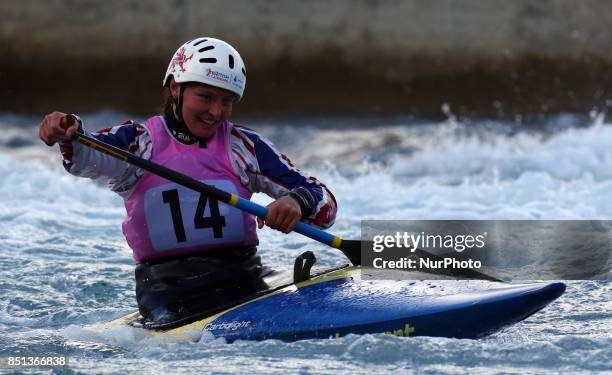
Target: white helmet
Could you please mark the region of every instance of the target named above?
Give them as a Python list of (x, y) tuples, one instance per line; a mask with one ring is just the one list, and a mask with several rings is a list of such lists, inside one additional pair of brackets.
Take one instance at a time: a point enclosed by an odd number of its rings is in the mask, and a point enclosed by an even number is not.
[(198, 82), (225, 89), (237, 94), (239, 99), (243, 96), (246, 83), (246, 71), (244, 63), (238, 52), (229, 44), (219, 39), (204, 37), (185, 42), (176, 52), (171, 60), (163, 81), (163, 86), (167, 85), (171, 75), (177, 83), (188, 82)]

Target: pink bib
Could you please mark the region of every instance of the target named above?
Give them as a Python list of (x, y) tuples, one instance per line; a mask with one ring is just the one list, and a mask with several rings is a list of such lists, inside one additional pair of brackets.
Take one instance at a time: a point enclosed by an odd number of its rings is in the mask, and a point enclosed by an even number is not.
[[(135, 189), (125, 201), (125, 205), (127, 214), (122, 227), (126, 239), (133, 252), (136, 263), (142, 263), (156, 258), (171, 257), (179, 255), (202, 253), (209, 249), (249, 246), (256, 246), (258, 242), (254, 217), (242, 211), (148, 172), (144, 172)], [(162, 117), (156, 116), (149, 119), (143, 124), (149, 132), (153, 144), (152, 149), (151, 161), (179, 172), (233, 194), (250, 200), (251, 194), (240, 182), (233, 170), (230, 159), (229, 134), (230, 125), (227, 121), (221, 125), (210, 140), (205, 148), (201, 148), (199, 144), (185, 145), (175, 140), (169, 132)]]

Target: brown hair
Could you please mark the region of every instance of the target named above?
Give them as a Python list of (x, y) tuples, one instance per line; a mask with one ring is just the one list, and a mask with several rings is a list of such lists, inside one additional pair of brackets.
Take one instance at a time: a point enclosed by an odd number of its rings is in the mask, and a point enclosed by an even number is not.
[(162, 114), (165, 115), (173, 113), (173, 105), (174, 101), (170, 92), (170, 91), (169, 87), (165, 86), (163, 90), (163, 99), (162, 104), (160, 109)]

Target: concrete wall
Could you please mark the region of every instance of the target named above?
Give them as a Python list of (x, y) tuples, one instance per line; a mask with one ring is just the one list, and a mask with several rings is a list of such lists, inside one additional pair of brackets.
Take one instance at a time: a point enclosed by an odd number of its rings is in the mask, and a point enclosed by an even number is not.
[[(91, 109), (107, 105), (130, 111), (151, 111), (157, 103), (159, 92), (157, 88), (169, 59), (179, 44), (196, 36), (215, 36), (229, 41), (240, 51), (246, 62), (249, 80), (244, 105), (246, 111), (308, 112), (314, 109), (324, 111), (403, 111), (438, 112), (442, 102), (449, 102), (470, 112), (486, 112), (494, 101), (507, 103), (506, 108), (516, 111), (583, 110), (606, 99), (612, 78), (608, 72), (612, 62), (612, 3), (604, 0), (453, 0), (366, 1), (362, 0), (315, 1), (217, 1), (175, 0), (124, 1), (22, 0), (15, 2), (4, 0), (0, 4), (0, 81), (4, 88), (0, 94), (5, 109), (44, 111), (59, 104)], [(44, 82), (44, 87), (61, 85), (64, 89), (51, 98), (39, 85)], [(86, 98), (81, 94), (72, 94), (79, 86), (95, 90)], [(35, 101), (24, 107), (24, 100)]]

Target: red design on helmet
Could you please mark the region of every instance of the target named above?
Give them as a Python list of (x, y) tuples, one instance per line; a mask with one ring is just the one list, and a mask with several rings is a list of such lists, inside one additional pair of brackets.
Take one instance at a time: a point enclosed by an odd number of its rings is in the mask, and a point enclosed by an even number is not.
[(185, 57), (185, 47), (181, 47), (183, 48), (180, 48), (172, 59), (170, 68), (172, 72), (176, 72), (176, 66), (178, 65), (181, 72), (185, 72), (185, 68), (184, 65), (187, 61), (192, 59), (193, 55), (192, 53), (189, 57)]

